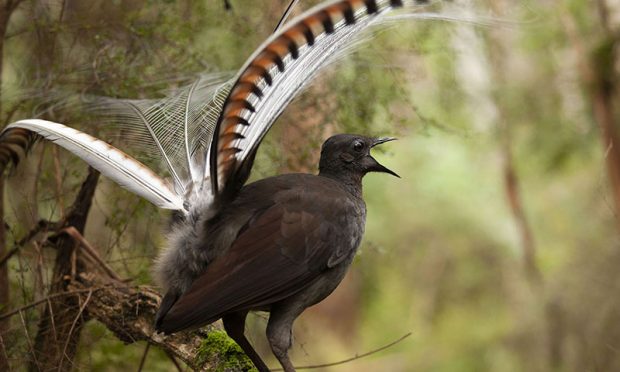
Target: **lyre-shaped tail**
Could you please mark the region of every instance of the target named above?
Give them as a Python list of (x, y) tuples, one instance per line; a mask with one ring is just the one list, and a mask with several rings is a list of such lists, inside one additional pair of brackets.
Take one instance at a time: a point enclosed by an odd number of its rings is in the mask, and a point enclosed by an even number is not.
[(217, 197), (224, 193), (233, 193), (247, 181), (257, 147), (271, 126), (288, 104), (321, 68), (338, 56), (340, 52), (356, 40), (362, 31), (370, 26), (382, 15), (396, 7), (426, 3), (426, 1), (378, 0), (341, 0), (319, 5), (288, 23), (258, 48), (239, 72), (221, 111), (210, 150), (208, 163), (213, 195)]
[(195, 207), (217, 212), (212, 203), (220, 200), (223, 195), (233, 196), (248, 178), (258, 146), (272, 125), (288, 104), (312, 79), (320, 70), (348, 50), (363, 32), (378, 21), (390, 10), (398, 7), (426, 3), (420, 0), (338, 0), (324, 3), (301, 15), (279, 29), (256, 50), (229, 84), (224, 75), (211, 75), (177, 91), (164, 100), (103, 100), (100, 106), (112, 120), (130, 131), (129, 140), (138, 138), (144, 149), (150, 147), (157, 158), (161, 160), (172, 177), (171, 185), (137, 160), (104, 142), (84, 133), (60, 124), (36, 119), (19, 121), (8, 126), (0, 135), (0, 171), (9, 163), (18, 161), (20, 154), (25, 153), (38, 135), (50, 140), (74, 153), (117, 183), (162, 208), (181, 210)]

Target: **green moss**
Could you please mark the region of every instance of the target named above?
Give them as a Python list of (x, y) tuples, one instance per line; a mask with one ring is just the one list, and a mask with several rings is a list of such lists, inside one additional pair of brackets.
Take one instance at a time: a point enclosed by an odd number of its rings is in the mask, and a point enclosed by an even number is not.
[(233, 371), (256, 371), (254, 365), (238, 345), (231, 339), (227, 335), (224, 331), (214, 330), (209, 333), (207, 337), (202, 343), (199, 349), (197, 359), (197, 363), (200, 367), (209, 361), (218, 360), (216, 372)]

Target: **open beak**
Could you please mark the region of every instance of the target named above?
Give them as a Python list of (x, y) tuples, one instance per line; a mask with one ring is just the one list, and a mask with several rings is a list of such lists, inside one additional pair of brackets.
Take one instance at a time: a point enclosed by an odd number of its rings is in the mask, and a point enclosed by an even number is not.
[[(368, 171), (375, 172), (381, 172), (390, 174), (396, 177), (400, 178), (400, 176), (396, 173), (384, 166), (379, 163), (370, 155), (368, 155), (368, 159), (370, 163), (367, 167)], [(396, 138), (390, 137), (380, 138), (374, 139), (373, 144), (372, 142), (371, 148), (384, 143), (391, 141), (396, 140)]]
[(376, 138), (371, 146), (371, 148), (377, 146), (377, 145), (392, 141), (397, 140), (397, 138), (393, 137), (384, 137), (380, 138)]

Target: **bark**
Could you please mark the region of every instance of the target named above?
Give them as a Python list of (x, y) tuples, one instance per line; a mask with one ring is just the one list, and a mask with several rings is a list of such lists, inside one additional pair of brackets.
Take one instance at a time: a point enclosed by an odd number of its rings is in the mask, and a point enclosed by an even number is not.
[[(101, 322), (122, 341), (129, 344), (140, 341), (145, 341), (164, 350), (174, 362), (178, 358), (194, 370), (229, 370), (250, 369), (249, 359), (230, 341), (222, 343), (221, 333), (216, 337), (211, 337), (204, 332), (182, 332), (167, 336), (155, 333), (153, 326), (155, 316), (161, 301), (159, 293), (147, 286), (133, 286), (122, 280), (100, 257), (97, 250), (89, 244), (79, 231), (73, 227), (68, 227), (57, 232), (59, 236), (74, 243), (73, 258), (76, 273), (66, 277), (63, 293), (49, 295), (46, 301), (52, 298), (61, 298), (64, 307), (71, 300), (73, 318), (69, 330), (73, 328), (71, 336), (76, 342), (79, 335), (75, 332), (89, 319)], [(62, 352), (58, 357), (69, 359), (74, 355), (75, 350), (70, 348), (71, 344), (66, 340), (56, 326), (57, 333), (52, 335), (58, 344), (56, 348)], [(69, 369), (71, 359), (63, 363), (61, 358), (56, 369), (64, 370)], [(60, 319), (56, 315), (52, 321), (47, 322), (53, 325), (61, 321), (67, 321), (72, 319)], [(39, 359), (37, 368), (46, 369), (55, 365), (46, 365)], [(209, 332), (219, 330), (212, 325), (205, 329)], [(14, 315), (18, 311), (14, 311), (2, 317)]]
[[(617, 87), (617, 57), (618, 41), (620, 37), (618, 30), (620, 26), (615, 24), (611, 25), (607, 12), (607, 8), (604, 1), (598, 1), (597, 4), (603, 32), (601, 38), (597, 41), (583, 40), (574, 20), (568, 13), (563, 14), (562, 23), (578, 59), (578, 66), (581, 80), (586, 90), (587, 100), (590, 102), (594, 119), (599, 128), (602, 143), (605, 154), (605, 161), (613, 199), (617, 227), (620, 232), (620, 146), (618, 130), (615, 122), (618, 98)], [(587, 45), (596, 45), (593, 51), (588, 50)]]
[[(510, 70), (508, 63), (511, 57), (511, 46), (515, 43), (507, 29), (491, 28), (486, 42), (475, 32), (471, 25), (461, 24), (452, 41), (458, 56), (457, 60), (462, 87), (468, 93), (472, 107), (477, 107), (474, 121), (480, 130), (497, 129), (499, 144), (498, 149), (502, 158), (502, 185), (520, 242), (521, 260), (524, 275), (535, 288), (539, 288), (542, 281), (542, 276), (536, 260), (536, 244), (534, 235), (528, 220), (520, 186), (519, 175), (513, 156), (514, 139), (512, 135), (513, 120), (511, 119), (510, 106), (504, 101), (504, 97), (496, 93), (491, 85), (504, 86), (510, 84), (511, 78), (505, 74)], [(455, 3), (456, 8), (467, 16), (475, 17), (474, 1), (463, 0)], [(494, 0), (489, 3), (495, 14), (505, 14), (506, 1), (502, 0)], [(469, 70), (470, 66), (479, 66), (475, 71)]]
[[(4, 45), (4, 41), (9, 21), (12, 14), (22, 0), (6, 0), (0, 6), (0, 117), (3, 113), (2, 100), (2, 85)], [(10, 299), (8, 273), (8, 269), (5, 264), (0, 267), (0, 309), (6, 309)], [(4, 257), (6, 253), (5, 224), (4, 215), (4, 179), (0, 176), (0, 257)], [(0, 341), (3, 335), (9, 330), (9, 319), (4, 320), (0, 320)], [(8, 361), (5, 353), (3, 351), (0, 355), (0, 371), (8, 370)]]
[(608, 43), (616, 42), (610, 39), (604, 41), (600, 48), (606, 50), (600, 58), (594, 58), (592, 64), (592, 71), (596, 72), (591, 86), (592, 108), (595, 119), (600, 129), (601, 140), (605, 151), (605, 158), (608, 176), (611, 186), (611, 191), (615, 206), (616, 222), (620, 231), (620, 144), (615, 123), (615, 100), (614, 98), (616, 89), (613, 77), (604, 72), (610, 70), (601, 66), (603, 64), (609, 64), (613, 66), (615, 63), (614, 47)]
[[(170, 356), (180, 359), (195, 370), (220, 370), (241, 356), (231, 354), (226, 350), (217, 349), (218, 345), (210, 345), (210, 339), (201, 333), (193, 332), (181, 332), (173, 335), (165, 336), (155, 333), (152, 324), (162, 297), (152, 288), (145, 286), (132, 286), (120, 280), (113, 278), (91, 259), (81, 255), (84, 265), (84, 271), (78, 274), (75, 280), (70, 281), (67, 291), (76, 293), (82, 303), (88, 302), (85, 310), (88, 314), (89, 318), (101, 322), (122, 341), (129, 344), (140, 341), (145, 341), (162, 349)], [(220, 353), (209, 353), (208, 360), (204, 360), (206, 356), (204, 350), (216, 350)], [(209, 330), (214, 330), (214, 326), (210, 326)]]
[[(82, 328), (87, 321), (91, 319), (101, 322), (121, 340), (126, 343), (145, 341), (162, 349), (175, 361), (179, 359), (195, 370), (249, 370), (249, 359), (230, 341), (222, 342), (221, 334), (211, 337), (203, 332), (183, 332), (168, 336), (155, 333), (152, 324), (161, 300), (160, 294), (148, 286), (133, 286), (122, 280), (100, 257), (97, 250), (84, 239), (83, 232), (99, 175), (92, 167), (66, 218), (66, 223), (50, 238), (57, 252), (52, 285), (47, 297), (42, 303), (47, 303), (38, 326), (38, 332), (34, 342), (29, 368), (34, 371), (45, 370), (67, 371), (72, 370)], [(19, 310), (0, 316), (0, 320), (19, 314)], [(209, 326), (208, 331), (216, 330), (215, 326)]]
[[(82, 309), (83, 305), (80, 297), (66, 296), (50, 300), (43, 313), (39, 323), (33, 351), (29, 365), (29, 370), (52, 370), (67, 371), (71, 370), (74, 357), (76, 352), (81, 330), (87, 315)], [(59, 236), (54, 243), (54, 247), (57, 251), (50, 290), (51, 294), (67, 291), (72, 278), (84, 269), (81, 260), (77, 260), (76, 253), (76, 242), (68, 236)], [(99, 176), (98, 172), (89, 167), (89, 173), (80, 190), (66, 219), (66, 226), (71, 226), (81, 233), (83, 232), (94, 194)]]
[(518, 230), (521, 242), (523, 263), (526, 278), (530, 283), (537, 288), (542, 284), (542, 275), (536, 261), (536, 248), (533, 234), (527, 218), (525, 212), (521, 196), (518, 176), (513, 163), (509, 128), (503, 128), (504, 144), (502, 149), (504, 157), (503, 171), (505, 189), (510, 208)]
[[(8, 307), (10, 299), (8, 273), (7, 265), (0, 265), (0, 309), (5, 309)], [(0, 176), (0, 256), (4, 256), (6, 252), (5, 225), (4, 216), (4, 179)], [(0, 320), (0, 337), (6, 334), (9, 329), (9, 319), (4, 320)], [(0, 371), (4, 371), (8, 370), (8, 361), (3, 351), (0, 355)]]
[[(505, 193), (516, 227), (520, 239), (521, 247), (522, 263), (525, 277), (535, 290), (542, 290), (543, 278), (536, 259), (537, 249), (534, 235), (528, 220), (522, 196), (518, 171), (515, 165), (513, 154), (513, 122), (509, 119), (510, 114), (507, 110), (507, 106), (500, 97), (495, 96), (494, 100), (498, 116), (498, 130), (500, 138), (501, 152), (503, 159), (503, 177)], [(489, 42), (489, 51), (492, 62), (493, 75), (499, 84), (508, 84), (511, 78), (506, 75), (509, 57), (508, 46), (514, 42), (505, 34), (505, 30), (493, 30)], [(495, 1), (491, 4), (497, 14), (503, 13), (502, 9), (505, 5), (504, 1)]]

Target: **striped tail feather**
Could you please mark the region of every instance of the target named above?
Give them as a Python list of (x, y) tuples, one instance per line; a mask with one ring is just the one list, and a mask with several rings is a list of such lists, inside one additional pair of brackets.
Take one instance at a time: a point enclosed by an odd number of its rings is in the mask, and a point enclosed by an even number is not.
[(4, 174), (4, 171), (11, 166), (17, 166), (21, 160), (28, 152), (34, 143), (39, 137), (36, 133), (22, 128), (15, 128), (3, 131), (0, 135), (0, 175)]
[(143, 164), (132, 157), (103, 141), (75, 129), (54, 122), (36, 119), (28, 119), (13, 123), (6, 127), (0, 134), (0, 169), (4, 169), (10, 163), (16, 164), (22, 155), (26, 153), (32, 144), (35, 138), (40, 136), (66, 149), (79, 157), (104, 175), (130, 191), (148, 200), (160, 208), (178, 210), (184, 210), (183, 198), (174, 192), (165, 180), (160, 177)]
[(378, 0), (338, 0), (317, 6), (293, 20), (272, 36), (256, 50), (239, 72), (220, 113), (207, 160), (209, 169), (212, 192), (216, 198), (226, 192), (235, 192), (247, 180), (257, 148), (270, 127), (287, 105), (323, 66), (327, 65), (340, 51), (350, 45), (363, 30), (367, 28), (380, 16), (397, 7), (427, 3), (426, 1)]

